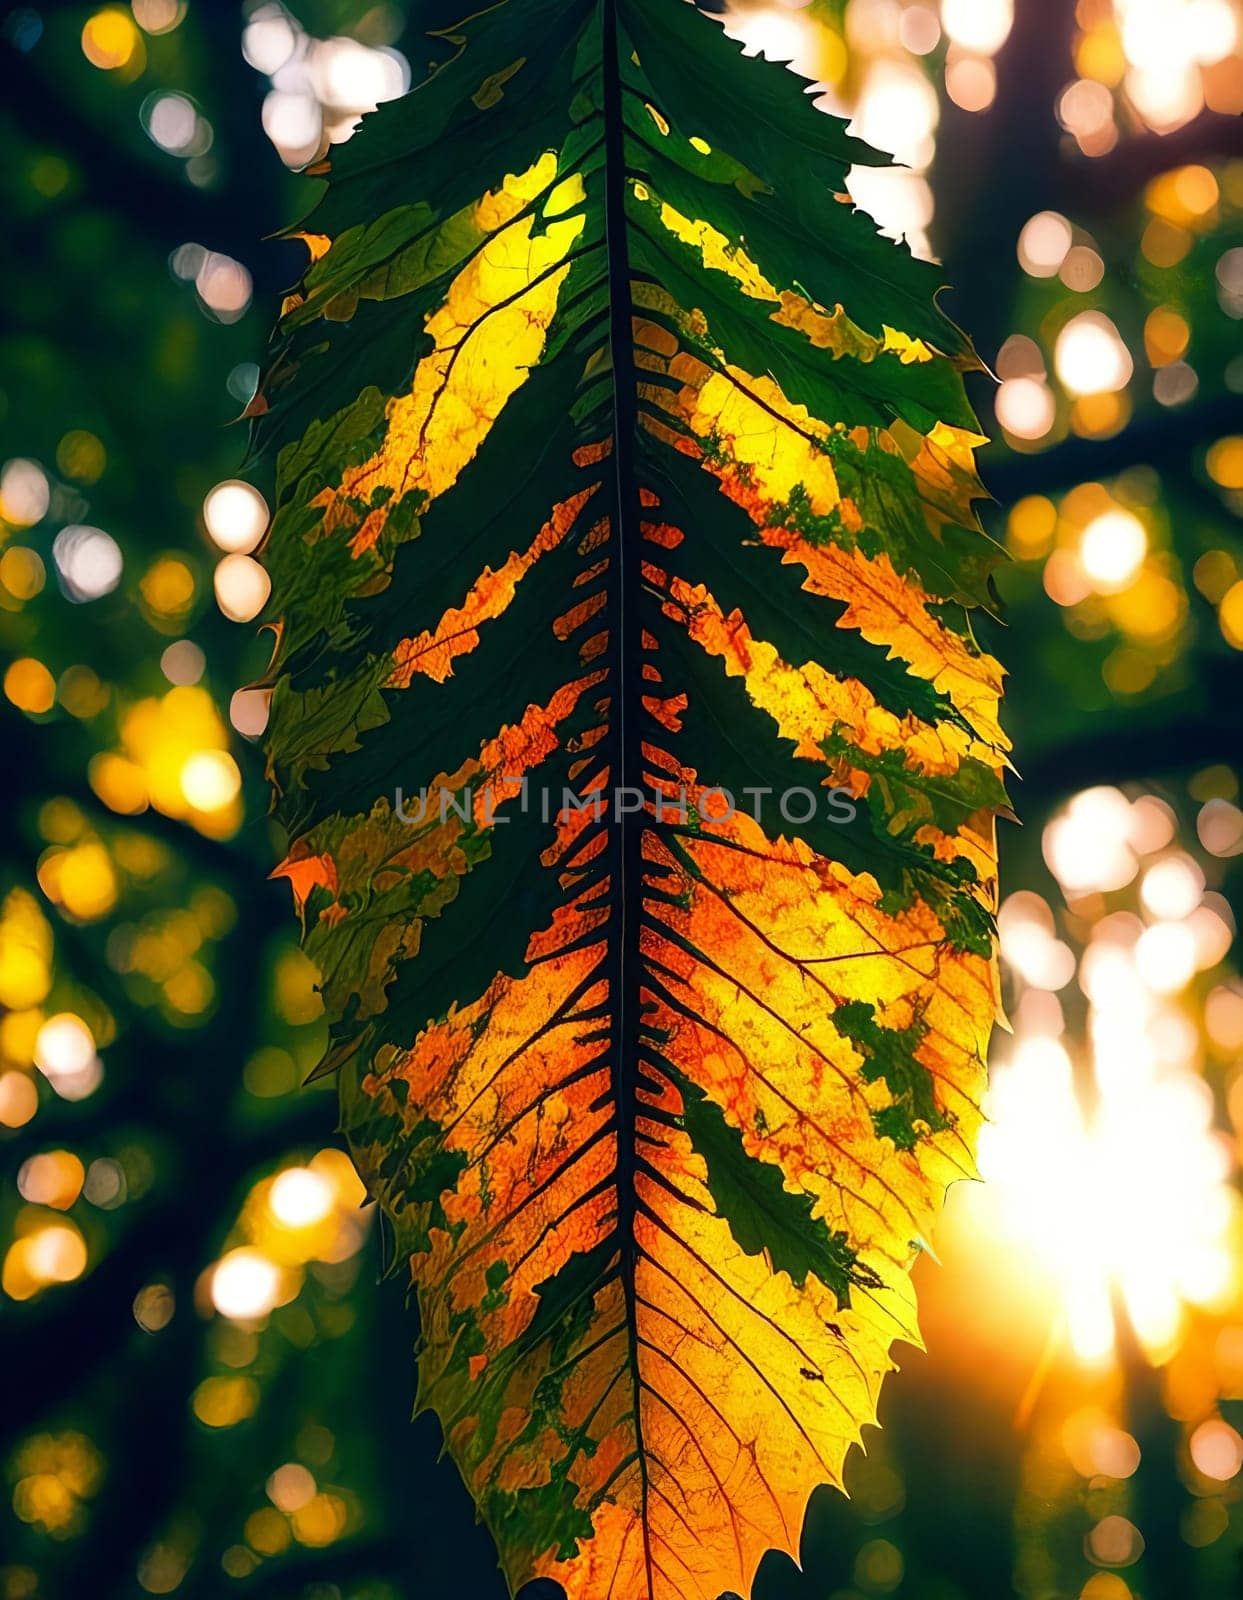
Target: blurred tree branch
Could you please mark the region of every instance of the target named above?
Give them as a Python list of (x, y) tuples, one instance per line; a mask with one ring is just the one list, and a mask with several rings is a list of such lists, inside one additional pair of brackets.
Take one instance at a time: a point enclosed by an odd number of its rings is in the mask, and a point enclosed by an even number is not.
[(1055, 189), (1036, 205), (1056, 205), (1059, 210), (1097, 214), (1115, 208), (1133, 198), (1154, 176), (1188, 162), (1206, 162), (1243, 155), (1243, 118), (1206, 109), (1183, 127), (1167, 133), (1132, 134), (1122, 140), (1107, 156), (1090, 158), (1075, 151)]
[[(276, 297), (296, 273), (302, 255), (296, 246), (266, 238), (281, 223), (276, 192), (283, 173), (274, 152), (268, 160), (245, 159), (237, 139), (228, 153), (230, 179), (227, 190), (218, 193), (190, 184), (178, 170), (176, 175), (124, 148), (81, 111), (29, 57), (6, 40), (0, 39), (0, 71), (6, 84), (5, 110), (19, 122), (25, 134), (66, 156), (84, 181), (83, 205), (111, 207), (164, 251), (191, 240), (246, 263), (260, 296)], [(254, 76), (240, 55), (237, 14), (227, 13), (223, 19), (207, 7), (208, 26), (201, 30), (216, 48), (213, 80), (220, 85), (220, 117), (229, 119), (236, 133), (238, 116), (249, 103), (256, 127), (258, 119)], [(222, 21), (227, 21), (233, 49), (223, 49)]]
[(283, 1600), (310, 1583), (327, 1584), (334, 1581), (355, 1583), (368, 1574), (388, 1574), (401, 1556), (401, 1543), (393, 1537), (349, 1538), (328, 1549), (304, 1552), (267, 1563), (248, 1579), (237, 1582), (236, 1593), (248, 1600)]
[[(0, 1442), (9, 1442), (44, 1413), (69, 1399), (69, 1382), (80, 1384), (134, 1332), (131, 1311), (133, 1296), (150, 1279), (188, 1269), (192, 1278), (210, 1258), (213, 1238), (228, 1229), (234, 1205), (247, 1181), (259, 1168), (308, 1143), (325, 1140), (332, 1120), (331, 1108), (321, 1096), (306, 1096), (287, 1114), (245, 1138), (225, 1137), (222, 1128), (205, 1125), (200, 1108), (187, 1121), (198, 1130), (197, 1151), (189, 1139), (172, 1139), (176, 1158), (168, 1162), (168, 1184), (143, 1207), (144, 1213), (98, 1266), (68, 1294), (48, 1298), (7, 1332), (7, 1355), (24, 1378), (19, 1390), (7, 1401), (0, 1422)], [(201, 1053), (219, 1059), (222, 1039), (209, 1029)], [(193, 1318), (193, 1306), (183, 1300), (177, 1315)]]
[(987, 474), (987, 487), (996, 499), (1006, 504), (1037, 490), (1044, 493), (1087, 478), (1115, 475), (1134, 465), (1159, 463), (1165, 468), (1192, 450), (1237, 427), (1240, 410), (1240, 398), (1229, 394), (1177, 411), (1161, 412), (1136, 420), (1110, 439), (1068, 438), (1048, 450), (1023, 455), (1012, 450), (992, 464)]
[[(1041, 751), (1030, 751), (1022, 765), (1014, 804), (1020, 816), (1038, 816), (1063, 797), (1085, 787), (1156, 779), (1222, 760), (1226, 731), (1237, 723), (1239, 706), (1243, 699), (1243, 663), (1236, 657), (1214, 662), (1217, 671), (1202, 674), (1213, 683), (1209, 696), (1187, 693), (1152, 702), (1129, 712), (1104, 712), (1090, 731)], [(1177, 727), (1177, 744), (1171, 747), (1170, 726)]]
[(84, 179), (87, 203), (115, 208), (162, 247), (191, 237), (244, 261), (255, 251), (256, 231), (249, 216), (234, 204), (232, 195), (218, 195), (162, 171), (157, 163), (137, 158), (112, 139), (68, 97), (59, 94), (52, 80), (38, 71), (27, 55), (0, 39), (0, 70), (6, 84), (5, 109), (20, 122), (26, 134), (68, 157)]
[(985, 113), (970, 113), (945, 101), (932, 174), (938, 207), (934, 230), (940, 255), (955, 261), (954, 283), (943, 297), (946, 309), (968, 327), (975, 343), (990, 356), (1008, 330), (1014, 291), (1014, 244), (1024, 223), (1064, 181), (1060, 131), (1051, 112), (1058, 93), (1070, 76), (1077, 0), (1038, 0), (1017, 6), (1013, 29), (996, 59), (997, 89), (993, 104)]

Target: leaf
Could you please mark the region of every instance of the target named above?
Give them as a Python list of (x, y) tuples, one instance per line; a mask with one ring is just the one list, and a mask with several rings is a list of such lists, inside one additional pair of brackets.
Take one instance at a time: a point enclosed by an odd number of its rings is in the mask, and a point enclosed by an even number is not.
[(993, 1009), (994, 812), (1004, 804), (999, 666), (975, 644), (968, 612), (989, 599), (995, 552), (974, 517), (976, 433), (959, 374), (974, 357), (935, 305), (938, 272), (884, 241), (842, 195), (849, 163), (878, 159), (810, 105), (785, 68), (742, 56), (715, 23), (674, 0), (502, 0), (446, 35), (453, 58), (333, 155), (329, 187), (304, 228), (316, 258), (287, 308), (260, 404), (259, 446), (279, 452), (278, 510), (268, 549), (278, 623), (269, 762), (291, 843), (285, 862), (333, 1028), (324, 1070), (340, 1069), (343, 1128), (418, 1290), (420, 1406), (433, 1408), (514, 1586), (544, 1575), (577, 1600), (704, 1600), (747, 1588), (767, 1547), (796, 1552), (805, 1502), (872, 1420), (894, 1340), (918, 1341), (909, 1268), (950, 1180), (970, 1175)]

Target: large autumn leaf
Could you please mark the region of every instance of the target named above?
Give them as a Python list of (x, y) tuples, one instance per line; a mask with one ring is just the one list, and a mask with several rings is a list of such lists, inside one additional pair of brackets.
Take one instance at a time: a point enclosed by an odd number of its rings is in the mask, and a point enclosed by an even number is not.
[(420, 1406), (432, 1407), (514, 1585), (545, 1574), (576, 1600), (704, 1600), (747, 1587), (768, 1546), (795, 1552), (808, 1491), (841, 1480), (844, 1456), (874, 1412), (892, 1341), (918, 1339), (908, 1270), (949, 1181), (969, 1174), (993, 1007), (994, 811), (1003, 803), (998, 665), (975, 645), (968, 612), (987, 599), (994, 551), (975, 521), (974, 424), (960, 380), (970, 349), (935, 306), (936, 271), (880, 237), (844, 193), (848, 164), (879, 159), (812, 107), (790, 71), (753, 59), (682, 0), (502, 0), (442, 38), (446, 62), (332, 157), (329, 187), (304, 229), (314, 261), (283, 313), (278, 349), (258, 402), (260, 442), (279, 450), (279, 505), (268, 548), (278, 626), (269, 761), (292, 842), (285, 862), (331, 1019), (346, 1135), (418, 1289)]

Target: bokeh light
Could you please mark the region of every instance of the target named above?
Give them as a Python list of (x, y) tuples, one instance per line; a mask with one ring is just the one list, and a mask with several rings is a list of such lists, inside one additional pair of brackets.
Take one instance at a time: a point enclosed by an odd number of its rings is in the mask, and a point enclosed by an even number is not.
[(217, 602), (224, 615), (234, 622), (248, 622), (253, 620), (265, 606), (271, 590), (271, 581), (264, 567), (247, 555), (232, 554), (224, 557), (215, 568), (214, 583)]
[(208, 533), (214, 543), (223, 551), (248, 554), (258, 546), (267, 527), (269, 512), (263, 497), (250, 484), (234, 479), (217, 484), (204, 500), (203, 515)]
[(236, 1320), (255, 1320), (267, 1315), (278, 1302), (281, 1294), (281, 1273), (277, 1266), (257, 1251), (249, 1248), (239, 1248), (226, 1254), (213, 1270), (211, 1281), (211, 1302), (221, 1315)]
[(123, 568), (123, 557), (118, 543), (101, 529), (85, 525), (69, 525), (59, 530), (52, 544), (52, 552), (65, 592), (71, 600), (82, 602), (94, 600), (112, 592), (120, 581)]

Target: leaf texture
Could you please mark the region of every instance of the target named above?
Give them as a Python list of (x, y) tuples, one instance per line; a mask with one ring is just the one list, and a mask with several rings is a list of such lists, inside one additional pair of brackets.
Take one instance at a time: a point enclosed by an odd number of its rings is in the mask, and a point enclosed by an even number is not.
[(747, 1589), (765, 1549), (795, 1552), (809, 1490), (833, 1482), (875, 1407), (895, 1339), (918, 1340), (909, 1268), (949, 1182), (970, 1174), (993, 1011), (994, 813), (1004, 805), (999, 666), (974, 641), (968, 616), (989, 598), (995, 551), (976, 523), (975, 426), (961, 383), (971, 349), (936, 307), (937, 272), (881, 238), (843, 193), (849, 164), (880, 159), (811, 107), (788, 70), (743, 56), (714, 22), (678, 0), (502, 0), (443, 37), (448, 60), (332, 157), (329, 187), (303, 230), (314, 260), (287, 306), (257, 410), (259, 445), (278, 451), (278, 509), (267, 551), (278, 614), (269, 762), (291, 843), (285, 862), (333, 1027), (324, 1070), (340, 1069), (343, 1127), (418, 1291), (420, 1406), (433, 1408), (513, 1586), (546, 1575), (575, 1600), (704, 1600)]

